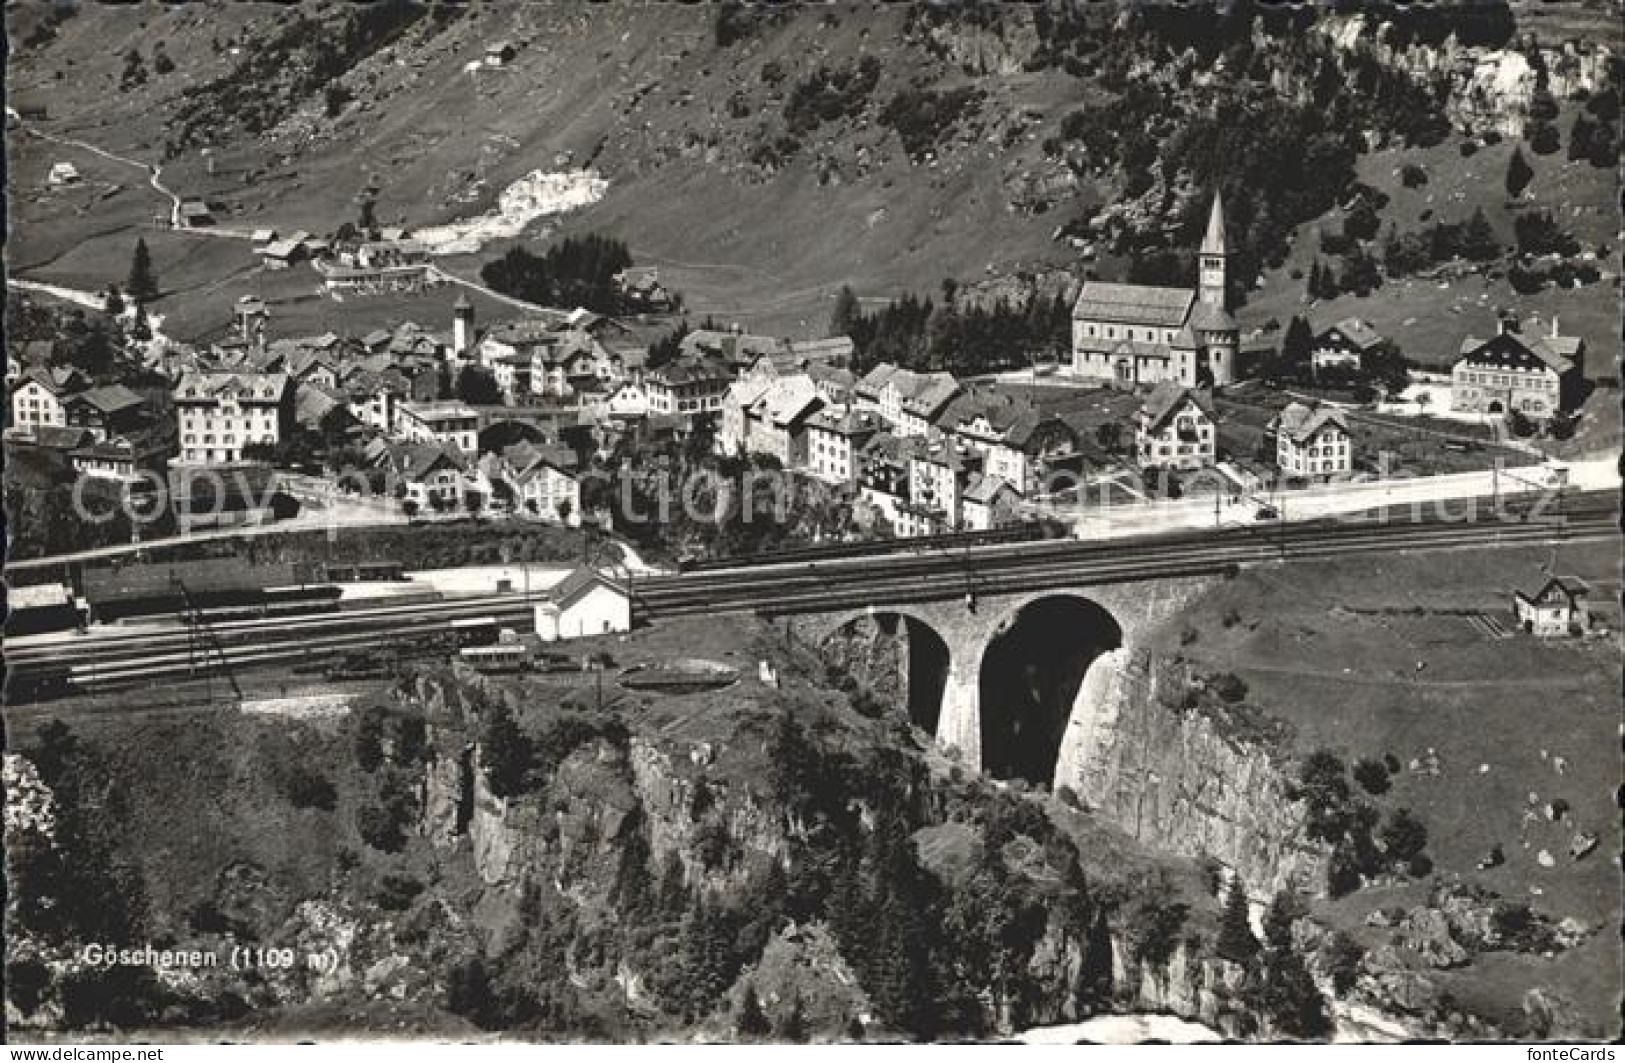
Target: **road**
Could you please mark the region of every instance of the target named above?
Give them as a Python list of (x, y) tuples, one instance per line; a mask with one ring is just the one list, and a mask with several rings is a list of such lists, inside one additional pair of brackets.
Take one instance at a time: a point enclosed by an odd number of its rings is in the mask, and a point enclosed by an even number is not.
[[(1119, 542), (1041, 541), (956, 550), (762, 566), (633, 579), (637, 613), (645, 621), (731, 612), (756, 612), (768, 615), (872, 606), (1226, 572), (1240, 566), (1402, 550), (1479, 549), (1496, 545), (1606, 539), (1618, 536), (1616, 493), (1571, 502), (1564, 523), (1505, 523), (1337, 524), (1269, 529), (1239, 528)], [(80, 686), (154, 681), (197, 674), (200, 658), (206, 671), (224, 656), (235, 667), (312, 662), (339, 651), (386, 648), (412, 638), (449, 632), (453, 619), (486, 616), (522, 629), (528, 625), (531, 602), (511, 592), (373, 608), (355, 612), (216, 624), (207, 650), (196, 648), (193, 633), (178, 625), (99, 628), (80, 636), (51, 635), (7, 640), (8, 665), (26, 676), (65, 667)]]
[[(1438, 516), (1446, 508), (1458, 513), (1470, 499), (1513, 498), (1544, 492), (1545, 471), (1538, 463), (1514, 468), (1411, 478), (1397, 478), (1361, 483), (1337, 483), (1260, 496), (1231, 505), (1221, 501), (1216, 514), (1213, 496), (1129, 505), (1093, 506), (1039, 505), (1038, 513), (1072, 524), (1081, 539), (1100, 539), (1146, 534), (1161, 530), (1212, 528), (1218, 526), (1259, 524), (1255, 514), (1265, 503), (1278, 510), (1279, 520), (1298, 521), (1354, 516), (1378, 506), (1414, 506)], [(1570, 463), (1569, 483), (1575, 491), (1598, 491), (1616, 488), (1620, 480), (1613, 458)], [(1443, 503), (1461, 503), (1456, 507), (1444, 507)]]
[(147, 173), (149, 185), (157, 192), (170, 200), (170, 225), (177, 228), (181, 198), (161, 182), (161, 167), (133, 158), (120, 155), (81, 140), (62, 137), (25, 125), (24, 131), (35, 137), (87, 151), (112, 161), (138, 168)]

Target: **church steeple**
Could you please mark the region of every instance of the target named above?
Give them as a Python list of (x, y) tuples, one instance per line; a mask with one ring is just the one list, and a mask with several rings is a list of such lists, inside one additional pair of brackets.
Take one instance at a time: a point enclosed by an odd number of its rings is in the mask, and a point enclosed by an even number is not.
[(1199, 250), (1198, 298), (1202, 302), (1220, 309), (1227, 309), (1227, 264), (1228, 254), (1222, 203), (1222, 197), (1216, 193), (1214, 197), (1206, 231)]

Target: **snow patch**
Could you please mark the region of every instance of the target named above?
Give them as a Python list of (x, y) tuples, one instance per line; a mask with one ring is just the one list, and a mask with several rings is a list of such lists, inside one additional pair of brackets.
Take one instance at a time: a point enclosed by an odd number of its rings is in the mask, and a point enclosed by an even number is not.
[(1189, 1044), (1221, 1041), (1220, 1036), (1207, 1026), (1164, 1014), (1099, 1015), (1084, 1022), (1032, 1028), (1019, 1035), (1021, 1041), (1028, 1044), (1069, 1045), (1085, 1042), (1109, 1045), (1140, 1044), (1149, 1041), (1161, 1041), (1173, 1044)]
[(587, 206), (599, 201), (607, 191), (608, 183), (595, 169), (554, 172), (537, 169), (514, 182), (501, 193), (495, 210), (475, 217), (419, 230), (414, 236), (435, 255), (473, 254), (490, 240), (518, 237), (534, 219)]

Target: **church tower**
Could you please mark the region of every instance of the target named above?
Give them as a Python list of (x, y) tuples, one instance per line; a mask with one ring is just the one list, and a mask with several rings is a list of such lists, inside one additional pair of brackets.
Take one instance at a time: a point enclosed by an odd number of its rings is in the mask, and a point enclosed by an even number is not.
[(474, 310), (465, 293), (461, 291), (453, 307), (453, 323), (452, 354), (454, 358), (466, 358), (470, 356), (474, 330)]
[(1228, 254), (1221, 196), (1215, 193), (1209, 220), (1199, 251), (1198, 297), (1201, 302), (1222, 310), (1227, 310), (1227, 266)]

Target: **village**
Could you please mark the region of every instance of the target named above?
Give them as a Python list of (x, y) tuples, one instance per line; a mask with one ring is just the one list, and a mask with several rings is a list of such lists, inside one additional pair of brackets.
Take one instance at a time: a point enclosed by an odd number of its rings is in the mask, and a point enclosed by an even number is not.
[[(205, 347), (147, 344), (149, 377), (139, 392), (121, 380), (95, 380), (56, 359), (49, 339), (8, 350), (12, 444), (57, 453), (76, 474), (120, 490), (165, 490), (185, 499), (187, 477), (202, 471), (245, 471), (314, 503), (370, 494), (397, 518), (509, 517), (568, 525), (612, 520), (604, 505), (583, 505), (583, 478), (656, 443), (693, 441), (723, 458), (759, 457), (834, 488), (854, 511), (853, 535), (900, 538), (1003, 529), (1094, 497), (1108, 504), (1218, 494), (1252, 521), (1275, 519), (1277, 493), (1375, 470), (1379, 449), (1400, 448), (1406, 430), (1368, 415), (1411, 383), (1399, 345), (1356, 318), (1325, 323), (1304, 350), (1284, 352), (1268, 338), (1243, 341), (1226, 286), (1227, 247), (1222, 204), (1215, 198), (1192, 289), (1086, 281), (1073, 304), (1071, 362), (963, 380), (883, 363), (860, 367), (849, 336), (802, 340), (748, 334), (738, 327), (678, 329), (675, 354), (651, 366), (651, 349), (620, 319), (577, 307), (484, 323), (461, 295), (445, 328), (408, 322), (360, 335), (278, 336), (273, 310), (252, 294), (238, 300), (229, 335)], [(1435, 447), (1412, 460), (1412, 475), (1485, 466), (1502, 443), (1536, 455), (1538, 438), (1571, 435), (1585, 394), (1583, 342), (1558, 331), (1527, 335), (1509, 314), (1497, 336), (1464, 338), (1448, 380), (1448, 410), (1429, 411), (1426, 386), (1410, 410), (1442, 414)], [(356, 293), (422, 286), (431, 267), (425, 248), (402, 229), (347, 230), (332, 241), (264, 233), (258, 251), (268, 264), (315, 270), (326, 288)], [(628, 267), (615, 275), (622, 299), (644, 318), (672, 320), (673, 299), (653, 267)], [(193, 521), (222, 525), (272, 519), (268, 507), (226, 497)], [(207, 207), (182, 203), (178, 224), (203, 225)], [(1376, 402), (1346, 401), (1362, 390)]]

